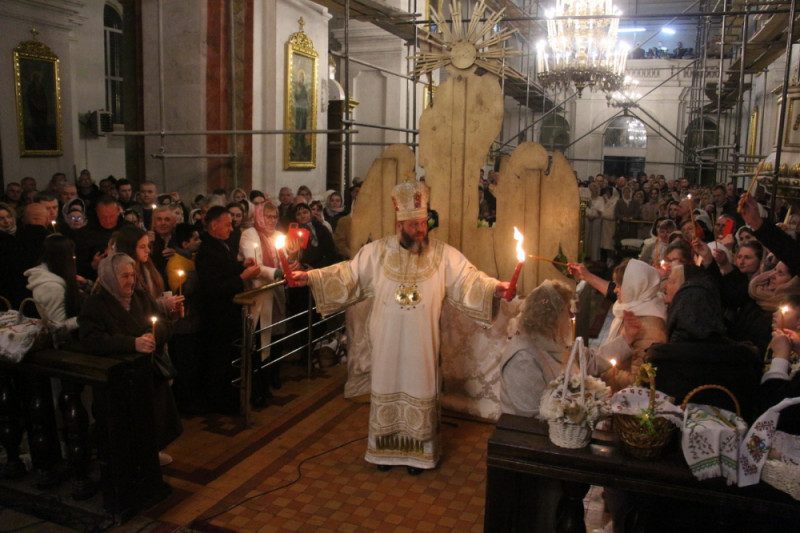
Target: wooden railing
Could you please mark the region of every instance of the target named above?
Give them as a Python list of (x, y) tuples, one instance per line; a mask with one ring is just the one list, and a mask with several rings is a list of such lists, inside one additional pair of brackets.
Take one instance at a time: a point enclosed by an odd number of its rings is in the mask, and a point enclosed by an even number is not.
[[(50, 488), (59, 483), (65, 471), (70, 473), (73, 499), (86, 499), (101, 490), (104, 510), (119, 524), (165, 497), (171, 490), (163, 481), (159, 464), (154, 419), (152, 368), (147, 354), (113, 357), (101, 357), (52, 349), (30, 353), (18, 364), (0, 363), (0, 443), (6, 451), (7, 461), (3, 468), (4, 477), (13, 479), (35, 474), (37, 488)], [(63, 453), (55, 418), (55, 404), (51, 382), (53, 378), (60, 380), (61, 388), (57, 403), (63, 419)], [(81, 394), (85, 387), (91, 387), (93, 394), (92, 413), (95, 417), (94, 442), (90, 441), (89, 414), (81, 400)], [(34, 472), (28, 473), (20, 456), (23, 434), (27, 434), (27, 442)], [(93, 443), (97, 448), (100, 475), (99, 488), (90, 475)]]

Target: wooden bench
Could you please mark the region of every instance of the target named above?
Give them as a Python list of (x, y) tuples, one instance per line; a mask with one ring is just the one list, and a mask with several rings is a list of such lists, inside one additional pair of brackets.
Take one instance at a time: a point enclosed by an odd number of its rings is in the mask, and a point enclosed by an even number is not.
[[(59, 464), (66, 460), (73, 484), (73, 499), (89, 498), (96, 490), (96, 484), (89, 478), (93, 444), (89, 437), (89, 416), (81, 401), (81, 391), (88, 385), (93, 391), (93, 414), (96, 420), (93, 436), (97, 447), (104, 509), (118, 522), (123, 522), (141, 510), (164, 498), (171, 489), (162, 481), (153, 415), (153, 378), (149, 355), (139, 354), (115, 357), (101, 357), (61, 350), (49, 349), (28, 354), (19, 364), (0, 363), (0, 442), (6, 451), (7, 460), (3, 468), (4, 477), (17, 477), (25, 475), (25, 468), (20, 458), (19, 451), (23, 433), (27, 433), (27, 440), (38, 485), (45, 487), (59, 482)], [(58, 401), (64, 424), (63, 432), (66, 454), (62, 456), (55, 416), (51, 378), (61, 379), (62, 389)]]
[[(592, 444), (586, 448), (573, 450), (556, 447), (548, 440), (546, 423), (533, 419), (503, 414), (488, 442), (485, 531), (508, 533), (537, 530), (535, 524), (542, 509), (537, 509), (535, 503), (546, 480), (560, 480), (563, 494), (559, 506), (563, 511), (556, 531), (585, 532), (583, 498), (591, 484), (615, 489), (641, 501), (655, 502), (678, 521), (682, 513), (700, 513), (704, 518), (713, 517), (711, 529), (681, 529), (668, 518), (658, 531), (702, 531), (751, 532), (763, 525), (766, 531), (800, 531), (800, 503), (784, 493), (764, 484), (742, 488), (727, 486), (721, 478), (699, 481), (693, 477), (677, 445), (660, 460), (643, 461), (625, 456), (617, 448), (613, 435), (596, 431)], [(629, 530), (636, 530), (637, 518), (633, 516)]]

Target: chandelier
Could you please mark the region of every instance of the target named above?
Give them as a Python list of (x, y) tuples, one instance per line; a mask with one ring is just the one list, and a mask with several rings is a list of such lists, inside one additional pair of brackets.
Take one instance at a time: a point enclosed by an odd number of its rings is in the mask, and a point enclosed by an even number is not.
[(639, 81), (626, 75), (623, 80), (620, 89), (610, 93), (606, 93), (607, 105), (616, 108), (623, 108), (636, 107), (639, 101), (642, 97), (641, 93), (637, 92)]
[(537, 57), (538, 79), (546, 88), (565, 89), (574, 84), (579, 96), (587, 85), (593, 91), (595, 87), (607, 93), (619, 90), (624, 79), (625, 65), (629, 47), (617, 39), (620, 11), (614, 9), (610, 0), (556, 0), (556, 8), (546, 11), (548, 39), (539, 43)]

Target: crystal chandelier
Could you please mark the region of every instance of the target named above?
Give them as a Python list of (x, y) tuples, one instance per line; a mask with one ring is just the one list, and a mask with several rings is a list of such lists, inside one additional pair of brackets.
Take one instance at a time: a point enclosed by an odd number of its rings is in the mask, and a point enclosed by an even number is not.
[[(626, 60), (629, 47), (617, 39), (620, 11), (614, 9), (610, 0), (556, 0), (556, 7), (546, 12), (547, 18), (548, 39), (539, 43), (537, 57), (538, 79), (547, 88), (562, 89), (574, 85), (580, 96), (585, 87), (597, 88), (607, 93), (619, 90), (623, 83)], [(565, 18), (561, 17), (582, 17), (578, 18)]]
[(606, 93), (607, 105), (616, 108), (623, 108), (636, 107), (639, 101), (642, 97), (641, 93), (637, 92), (639, 81), (626, 75), (623, 80), (620, 89), (610, 93)]

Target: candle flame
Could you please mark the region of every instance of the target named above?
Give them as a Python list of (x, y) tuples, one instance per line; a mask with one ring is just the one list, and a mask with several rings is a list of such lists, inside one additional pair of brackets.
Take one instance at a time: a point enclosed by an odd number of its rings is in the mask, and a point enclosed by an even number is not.
[(184, 271), (182, 270), (178, 270), (177, 273), (179, 277), (183, 277), (184, 275)]
[(154, 211), (157, 207), (157, 204), (152, 204), (152, 206), (151, 206)]
[(660, 266), (662, 269), (665, 268), (666, 264), (666, 261), (662, 259), (660, 262)]
[(789, 306), (787, 305), (785, 305), (780, 308), (780, 310), (782, 315), (789, 311)]
[(159, 319), (155, 316), (152, 316), (150, 319), (154, 326), (158, 320)]
[(526, 254), (523, 248), (522, 249), (523, 236), (515, 226), (514, 229), (514, 239), (517, 241), (516, 252), (518, 262), (524, 262)]
[(612, 359), (609, 361), (612, 366), (616, 366), (617, 362), (616, 359)]
[(286, 242), (286, 238), (284, 235), (280, 235), (276, 237), (275, 241), (275, 245), (276, 249), (281, 249), (285, 247)]
[(257, 243), (253, 243), (254, 250), (255, 248), (256, 250), (259, 246), (259, 244)]

